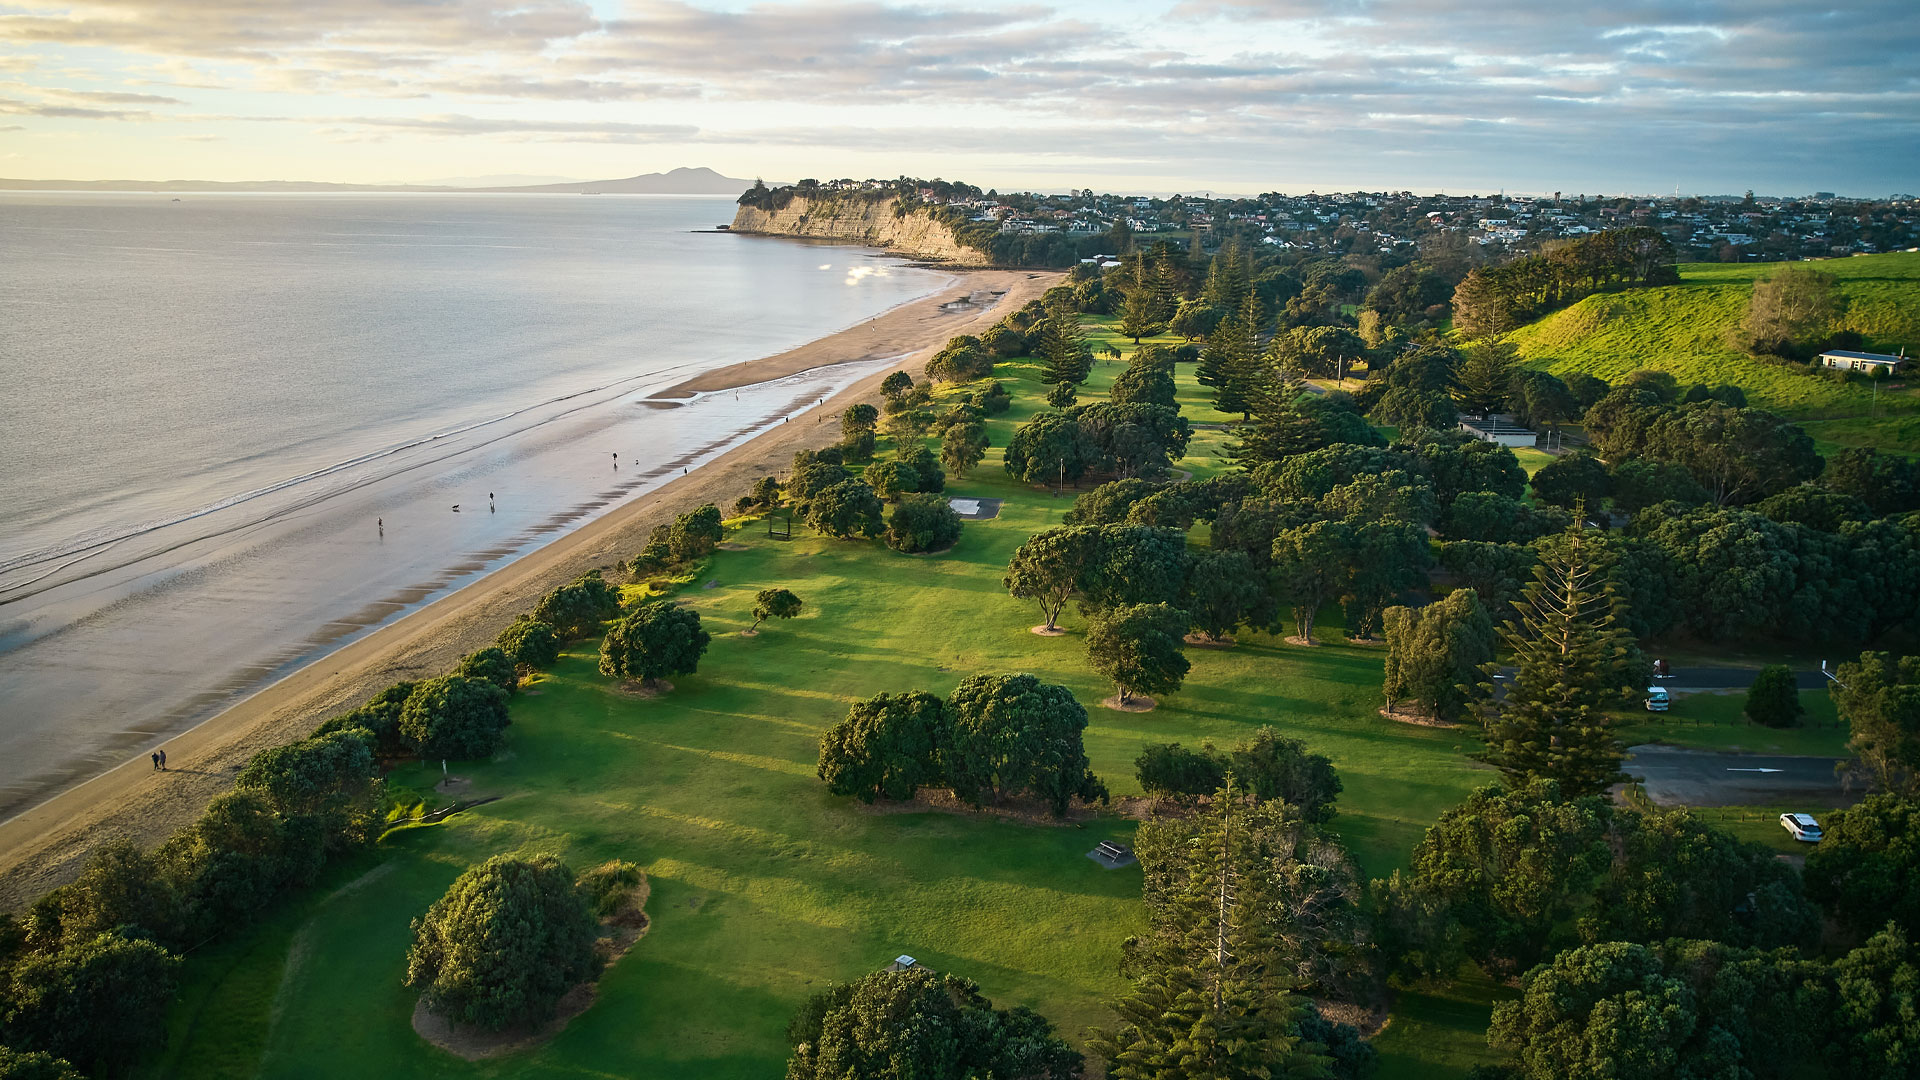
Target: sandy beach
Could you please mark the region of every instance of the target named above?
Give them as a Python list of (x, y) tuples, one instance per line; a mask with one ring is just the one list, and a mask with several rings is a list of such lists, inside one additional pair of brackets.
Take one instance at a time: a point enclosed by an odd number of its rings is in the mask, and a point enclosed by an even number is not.
[[(230, 787), (234, 773), (258, 750), (292, 740), (396, 681), (434, 676), (451, 668), (461, 655), (491, 643), (500, 630), (548, 590), (596, 567), (608, 567), (642, 545), (651, 527), (707, 501), (727, 507), (759, 477), (784, 471), (796, 449), (837, 442), (838, 425), (823, 419), (856, 401), (875, 399), (884, 370), (690, 473), (636, 499), (480, 579), (312, 663), (167, 743), (170, 770), (155, 774), (144, 753), (0, 824), (0, 905), (16, 910), (75, 875), (94, 846), (127, 837), (147, 846), (194, 820), (208, 801)], [(1058, 274), (1033, 271), (966, 272), (946, 291), (888, 310), (876, 319), (779, 354), (716, 371), (674, 386), (668, 395), (743, 387), (826, 365), (901, 357), (900, 366), (920, 377), (925, 361), (953, 335), (980, 332), (1058, 281)], [(945, 313), (940, 306), (960, 297), (1003, 290), (1005, 294), (992, 304)]]

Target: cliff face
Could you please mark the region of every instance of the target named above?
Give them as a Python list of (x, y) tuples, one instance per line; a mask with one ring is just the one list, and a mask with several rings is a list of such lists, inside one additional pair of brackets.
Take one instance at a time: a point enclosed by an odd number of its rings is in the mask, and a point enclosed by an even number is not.
[(986, 265), (990, 258), (984, 253), (960, 244), (948, 226), (935, 220), (923, 209), (896, 218), (893, 200), (825, 199), (811, 200), (796, 196), (784, 209), (770, 212), (747, 206), (738, 207), (731, 231), (759, 234), (842, 240), (877, 247), (918, 259), (952, 262), (967, 265)]

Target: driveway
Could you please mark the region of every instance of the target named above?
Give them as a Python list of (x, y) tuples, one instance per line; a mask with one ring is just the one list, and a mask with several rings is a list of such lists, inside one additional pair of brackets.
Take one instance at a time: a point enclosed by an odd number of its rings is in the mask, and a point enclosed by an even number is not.
[(1656, 745), (1632, 746), (1622, 770), (1641, 781), (1653, 803), (1664, 806), (1780, 805), (1801, 802), (1816, 811), (1857, 803), (1863, 793), (1844, 790), (1834, 768), (1843, 758), (1757, 755), (1705, 751)]

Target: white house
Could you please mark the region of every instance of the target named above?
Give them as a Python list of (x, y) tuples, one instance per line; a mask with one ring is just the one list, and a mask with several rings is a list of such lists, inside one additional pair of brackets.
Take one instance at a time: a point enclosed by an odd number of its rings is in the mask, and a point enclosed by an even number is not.
[(1819, 359), (1824, 367), (1831, 369), (1865, 372), (1871, 374), (1892, 374), (1905, 360), (1904, 353), (1900, 356), (1841, 350), (1831, 350), (1820, 354)]

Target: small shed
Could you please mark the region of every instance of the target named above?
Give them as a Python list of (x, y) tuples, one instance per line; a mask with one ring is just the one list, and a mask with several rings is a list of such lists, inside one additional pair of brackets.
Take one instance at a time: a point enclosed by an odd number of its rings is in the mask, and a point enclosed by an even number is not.
[(1822, 366), (1828, 369), (1886, 375), (1891, 374), (1905, 362), (1904, 355), (1893, 355), (1844, 350), (1829, 350), (1819, 355)]
[(895, 972), (919, 969), (918, 961), (910, 955), (902, 954), (886, 966), (883, 970), (890, 972)]
[(1517, 423), (1512, 417), (1498, 414), (1482, 419), (1461, 420), (1460, 429), (1484, 441), (1511, 448), (1529, 448), (1535, 446), (1538, 437), (1536, 432)]

